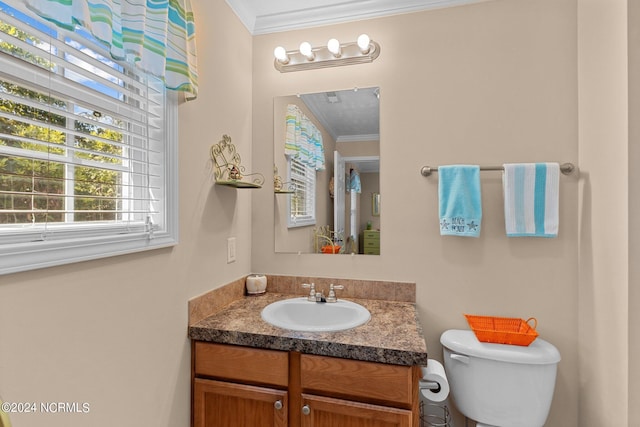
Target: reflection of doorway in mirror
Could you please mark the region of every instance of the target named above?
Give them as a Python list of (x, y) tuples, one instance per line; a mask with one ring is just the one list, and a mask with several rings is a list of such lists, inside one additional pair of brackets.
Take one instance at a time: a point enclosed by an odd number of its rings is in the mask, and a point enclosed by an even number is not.
[(350, 224), (351, 236), (354, 242), (355, 247), (358, 248), (358, 230), (360, 230), (359, 219), (359, 204), (360, 194), (353, 190), (351, 190), (350, 195), (351, 200), (350, 207)]
[(345, 197), (346, 193), (346, 167), (344, 159), (338, 151), (334, 151), (334, 210), (334, 215), (333, 230), (338, 233), (346, 237), (345, 234), (346, 223), (345, 225), (346, 203)]

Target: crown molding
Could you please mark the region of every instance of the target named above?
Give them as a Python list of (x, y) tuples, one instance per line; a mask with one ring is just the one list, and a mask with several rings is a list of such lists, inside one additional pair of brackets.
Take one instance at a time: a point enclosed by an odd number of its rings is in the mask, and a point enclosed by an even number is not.
[(226, 0), (227, 5), (231, 8), (235, 15), (239, 18), (242, 23), (249, 31), (252, 35), (255, 27), (256, 15), (251, 9), (247, 7), (247, 2), (240, 0)]
[[(259, 35), (325, 25), (421, 11), (433, 9), (452, 7), (482, 2), (490, 0), (351, 0), (328, 6), (320, 1), (309, 7), (303, 7), (266, 14), (258, 15), (248, 7), (248, 0), (225, 0), (252, 35)], [(299, 2), (296, 4), (302, 4), (310, 2)]]

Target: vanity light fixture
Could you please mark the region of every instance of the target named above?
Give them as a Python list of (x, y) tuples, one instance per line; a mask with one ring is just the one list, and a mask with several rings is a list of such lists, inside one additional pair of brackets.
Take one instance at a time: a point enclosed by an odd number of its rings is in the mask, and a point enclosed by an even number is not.
[(330, 67), (349, 65), (364, 63), (369, 63), (376, 59), (380, 53), (380, 46), (366, 34), (361, 34), (358, 38), (356, 42), (340, 43), (337, 39), (333, 38), (329, 40), (326, 46), (313, 48), (310, 43), (306, 42), (301, 43), (298, 50), (287, 51), (284, 47), (278, 46), (274, 51), (274, 67), (281, 72), (287, 72)]

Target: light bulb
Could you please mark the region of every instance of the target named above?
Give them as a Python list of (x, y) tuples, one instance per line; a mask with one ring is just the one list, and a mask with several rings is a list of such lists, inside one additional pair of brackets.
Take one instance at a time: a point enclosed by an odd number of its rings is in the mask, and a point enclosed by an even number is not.
[(315, 56), (312, 50), (311, 44), (307, 42), (303, 42), (302, 44), (301, 42), (299, 49), (301, 54), (311, 61), (315, 58)]
[(358, 37), (357, 42), (357, 44), (363, 54), (367, 54), (369, 52), (370, 48), (370, 39), (368, 35), (366, 34), (362, 34)]
[(328, 49), (330, 53), (332, 53), (334, 57), (339, 58), (341, 55), (341, 50), (340, 43), (337, 39), (333, 38), (328, 41), (327, 45), (327, 49)]
[(274, 55), (277, 60), (281, 63), (286, 64), (289, 62), (289, 57), (284, 47), (280, 46), (279, 46), (274, 49)]

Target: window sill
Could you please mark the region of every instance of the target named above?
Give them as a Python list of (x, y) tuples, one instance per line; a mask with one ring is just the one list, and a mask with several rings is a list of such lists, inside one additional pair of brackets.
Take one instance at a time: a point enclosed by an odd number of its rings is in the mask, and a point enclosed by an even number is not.
[(79, 239), (54, 242), (41, 241), (24, 244), (11, 245), (0, 250), (0, 275), (26, 271), (90, 260), (174, 246), (178, 240), (168, 233), (155, 232), (151, 240), (146, 233), (86, 239)]

